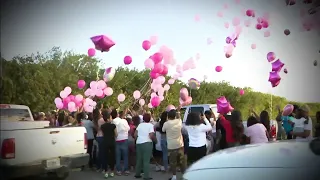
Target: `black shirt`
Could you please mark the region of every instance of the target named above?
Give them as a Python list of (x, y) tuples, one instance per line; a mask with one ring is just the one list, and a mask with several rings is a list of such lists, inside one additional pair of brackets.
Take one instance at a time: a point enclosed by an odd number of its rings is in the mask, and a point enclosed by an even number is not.
[(116, 128), (115, 124), (109, 123), (111, 122), (107, 122), (102, 125), (101, 126), (101, 131), (103, 132), (103, 136), (104, 144), (107, 146), (114, 146), (116, 141), (115, 138), (115, 134), (114, 132)]

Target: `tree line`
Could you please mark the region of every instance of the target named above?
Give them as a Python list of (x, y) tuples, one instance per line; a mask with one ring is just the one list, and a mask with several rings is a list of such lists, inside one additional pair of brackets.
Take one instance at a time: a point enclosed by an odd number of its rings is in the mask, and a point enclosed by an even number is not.
[[(54, 98), (59, 96), (60, 91), (66, 86), (70, 86), (73, 90), (73, 94), (83, 94), (85, 89), (81, 90), (77, 88), (77, 81), (81, 79), (85, 80), (88, 86), (90, 82), (98, 78), (102, 79), (104, 69), (99, 68), (100, 59), (89, 57), (84, 54), (79, 54), (69, 51), (63, 52), (59, 47), (54, 47), (48, 52), (43, 54), (39, 53), (25, 56), (17, 56), (10, 60), (1, 59), (1, 80), (0, 91), (2, 96), (0, 103), (5, 104), (21, 104), (29, 106), (33, 112), (55, 110)], [(228, 99), (234, 108), (241, 111), (244, 117), (248, 117), (251, 106), (257, 112), (265, 110), (272, 112), (272, 119), (277, 115), (276, 109), (276, 105), (284, 106), (289, 103), (300, 105), (307, 102), (290, 102), (285, 97), (273, 96), (271, 105), (271, 94), (256, 92), (249, 88), (245, 88), (245, 94), (240, 96), (239, 92), (240, 88), (232, 86), (227, 82), (207, 82), (203, 81), (199, 90), (190, 90), (193, 100), (192, 104), (214, 104), (217, 98), (222, 95)], [(150, 87), (149, 70), (140, 71), (136, 69), (131, 69), (119, 67), (113, 80), (107, 84), (113, 88), (114, 93), (112, 96), (101, 99), (96, 99), (98, 103), (108, 106), (127, 108), (138, 108), (139, 104), (133, 99), (132, 95), (135, 90), (140, 90), (147, 103), (150, 97)], [(168, 104), (179, 105), (179, 92), (182, 87), (187, 87), (187, 85), (180, 81), (176, 81), (171, 87), (160, 106), (153, 110), (156, 113), (163, 111)], [(316, 112), (320, 110), (320, 103), (307, 103), (311, 109), (311, 115), (314, 116)], [(120, 92), (126, 94), (126, 100), (120, 104), (117, 101), (117, 96)], [(170, 79), (170, 77), (165, 78)]]

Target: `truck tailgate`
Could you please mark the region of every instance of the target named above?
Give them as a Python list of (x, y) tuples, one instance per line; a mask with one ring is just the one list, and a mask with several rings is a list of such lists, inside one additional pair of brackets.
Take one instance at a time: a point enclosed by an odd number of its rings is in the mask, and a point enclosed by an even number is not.
[(52, 159), (63, 156), (68, 156), (76, 154), (81, 154), (86, 153), (86, 129), (83, 127), (65, 127), (61, 128), (47, 128), (37, 129), (15, 130), (1, 130), (1, 144), (6, 139), (14, 139), (15, 143), (15, 157), (12, 159), (2, 159), (1, 164), (10, 165), (17, 165), (26, 163), (37, 162), (44, 160)]

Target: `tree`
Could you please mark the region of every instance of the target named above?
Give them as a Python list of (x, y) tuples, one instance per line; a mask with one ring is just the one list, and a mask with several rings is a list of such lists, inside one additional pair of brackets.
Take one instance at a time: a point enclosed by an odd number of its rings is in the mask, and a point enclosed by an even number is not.
[[(54, 100), (59, 94), (64, 87), (69, 86), (73, 89), (73, 94), (83, 94), (85, 89), (81, 90), (77, 89), (77, 81), (81, 79), (85, 80), (88, 87), (91, 81), (96, 80), (103, 75), (104, 69), (99, 69), (100, 59), (92, 58), (82, 54), (76, 54), (69, 51), (63, 52), (58, 48), (54, 47), (51, 51), (43, 54), (38, 53), (27, 56), (20, 56), (16, 57), (11, 60), (5, 60), (1, 58), (2, 68), (2, 72), (0, 90), (2, 96), (1, 103), (16, 104), (23, 104), (27, 105), (34, 111), (46, 111), (55, 109)], [(249, 88), (245, 88), (245, 95), (239, 96), (239, 88), (231, 86), (228, 82), (222, 82), (202, 82), (199, 90), (189, 90), (193, 100), (193, 104), (205, 104), (207, 103), (214, 104), (219, 96), (224, 96), (231, 102), (232, 106), (241, 111), (244, 117), (248, 117), (251, 106), (257, 112), (264, 110), (271, 112), (274, 119), (276, 115), (275, 105), (285, 106), (287, 103), (302, 104), (297, 102), (289, 102), (284, 97), (272, 96), (272, 108), (271, 105), (271, 95), (259, 92), (255, 92)], [(96, 100), (100, 103), (102, 103), (106, 106), (121, 107), (121, 108), (132, 107), (139, 107), (137, 100), (134, 100), (132, 95), (135, 90), (140, 90), (144, 98), (148, 103), (150, 100), (150, 79), (148, 70), (139, 71), (135, 69), (131, 69), (119, 67), (113, 80), (107, 84), (114, 89), (114, 93), (112, 96)], [(152, 110), (158, 115), (169, 104), (179, 105), (179, 92), (182, 87), (187, 87), (187, 85), (180, 81), (176, 81), (170, 88), (169, 92), (165, 94), (165, 99), (158, 108)], [(308, 103), (311, 109), (311, 114), (315, 114), (316, 110), (320, 110), (320, 103)], [(120, 104), (117, 101), (117, 96), (120, 92), (126, 94), (126, 100)], [(167, 80), (171, 77), (166, 77)]]

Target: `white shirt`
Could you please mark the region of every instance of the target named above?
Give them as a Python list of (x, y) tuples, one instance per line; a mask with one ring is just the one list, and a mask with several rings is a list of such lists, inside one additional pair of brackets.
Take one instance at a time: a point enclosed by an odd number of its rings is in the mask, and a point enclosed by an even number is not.
[(294, 124), (293, 132), (304, 132), (304, 123), (306, 120), (306, 119), (302, 117), (302, 118), (299, 119), (293, 118), (292, 121)]
[(151, 140), (149, 135), (150, 133), (154, 133), (154, 128), (153, 124), (149, 123), (140, 123), (136, 129), (138, 137), (137, 136), (136, 144), (140, 144), (148, 142), (152, 142), (152, 140)]
[(215, 122), (213, 118), (210, 118), (210, 121), (213, 122), (212, 131), (212, 133), (216, 133), (216, 120)]
[(116, 139), (116, 141), (120, 141), (128, 139), (128, 133), (130, 129), (130, 126), (129, 126), (127, 121), (124, 119), (122, 119), (118, 117), (114, 119), (113, 120), (113, 124), (117, 125), (116, 126), (117, 131), (118, 135)]
[(310, 117), (308, 119), (308, 124), (304, 124), (304, 130), (309, 130), (310, 131), (310, 135), (306, 138), (298, 137), (295, 138), (299, 140), (300, 139), (306, 139), (310, 140), (314, 138), (312, 138), (313, 130), (312, 121)]
[(161, 133), (158, 131), (156, 131), (157, 144), (155, 145), (155, 149), (158, 151), (162, 151), (161, 144)]
[(266, 133), (267, 130), (263, 124), (259, 123), (258, 123), (246, 128), (245, 133), (246, 136), (249, 137), (250, 137), (250, 144), (253, 144), (264, 143), (268, 142), (268, 139)]
[(206, 136), (206, 132), (211, 131), (212, 129), (212, 127), (210, 123), (206, 118), (205, 121), (205, 125), (203, 124), (198, 125), (194, 126), (185, 126), (186, 131), (187, 129), (189, 140), (189, 147), (201, 147), (207, 145)]

